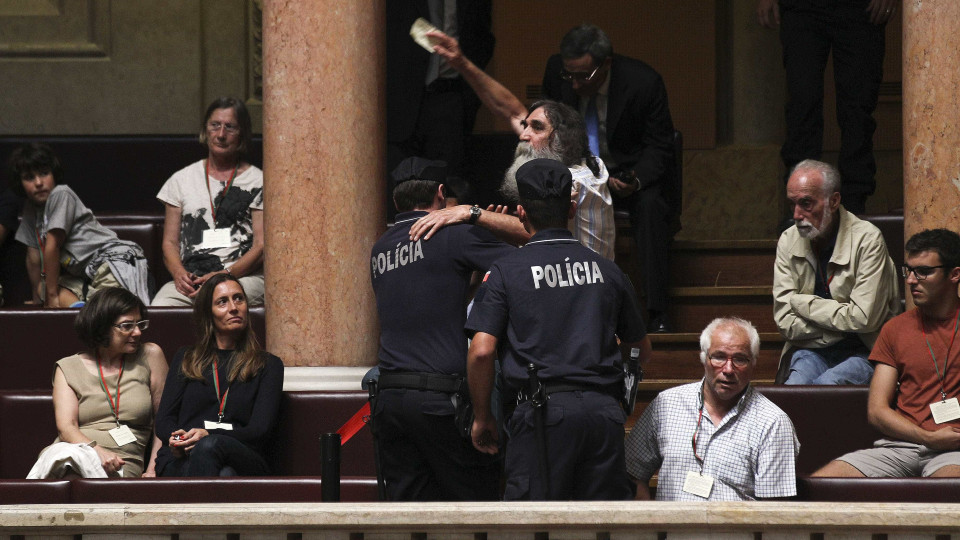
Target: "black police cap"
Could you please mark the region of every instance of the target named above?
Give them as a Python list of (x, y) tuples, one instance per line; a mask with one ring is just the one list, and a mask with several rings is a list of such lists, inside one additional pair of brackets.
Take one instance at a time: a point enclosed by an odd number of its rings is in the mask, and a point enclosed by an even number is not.
[(572, 185), (572, 177), (567, 167), (557, 160), (540, 158), (529, 161), (516, 170), (517, 189), (521, 198), (537, 200), (563, 197), (570, 198)]
[(442, 183), (446, 182), (447, 176), (447, 162), (438, 160), (429, 160), (418, 157), (411, 157), (404, 160), (392, 171), (391, 175), (395, 183), (398, 184), (411, 180), (424, 180)]

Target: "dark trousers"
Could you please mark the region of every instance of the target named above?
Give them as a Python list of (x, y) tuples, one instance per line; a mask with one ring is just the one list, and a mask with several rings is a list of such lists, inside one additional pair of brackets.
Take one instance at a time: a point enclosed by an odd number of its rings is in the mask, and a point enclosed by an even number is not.
[[(464, 174), (466, 139), (465, 129), (466, 115), (463, 92), (455, 90), (434, 92), (428, 90), (424, 92), (415, 129), (408, 139), (401, 141), (388, 141), (387, 151), (388, 199), (392, 193), (394, 185), (390, 174), (397, 165), (406, 158), (415, 156), (433, 160), (442, 160), (448, 163), (448, 175), (459, 176)], [(470, 193), (464, 192), (468, 184), (463, 182), (449, 188), (464, 193), (454, 193), (462, 198), (469, 197)], [(392, 218), (396, 212), (391, 198), (388, 205), (388, 215)], [(472, 109), (472, 113), (476, 115), (476, 109)]]
[(646, 299), (646, 308), (651, 311), (662, 312), (666, 310), (668, 302), (669, 276), (669, 252), (674, 232), (671, 222), (671, 210), (662, 195), (660, 185), (653, 185), (645, 189), (636, 192), (627, 197), (614, 199), (615, 207), (628, 209), (642, 275), (642, 283), (636, 284), (642, 291)]
[(787, 138), (780, 152), (788, 171), (799, 162), (807, 158), (820, 159), (823, 145), (824, 113), (823, 109), (824, 73), (828, 57), (832, 52), (837, 105), (836, 114), (841, 133), (841, 145), (838, 166), (842, 179), (842, 200), (846, 207), (856, 213), (862, 213), (865, 199), (874, 192), (876, 167), (873, 151), (873, 139), (876, 123), (872, 116), (877, 104), (885, 48), (885, 25), (870, 24), (866, 10), (868, 0), (787, 0), (781, 2), (781, 37), (788, 92), (786, 111)]
[(378, 393), (373, 410), (373, 427), (379, 446), (382, 473), (385, 480), (388, 501), (474, 501), (498, 499), (500, 463), (497, 457), (483, 454), (474, 449), (471, 443), (458, 435), (454, 422), (454, 410), (449, 394), (426, 391), (402, 389), (386, 389)]
[(207, 477), (230, 476), (264, 476), (270, 474), (269, 466), (261, 455), (243, 443), (227, 435), (212, 434), (201, 439), (185, 457), (177, 459), (167, 464), (159, 475), (165, 477)]
[(625, 470), (624, 435), (625, 414), (615, 398), (600, 393), (575, 391), (550, 394), (547, 407), (546, 430), (550, 490), (544, 498), (539, 463), (532, 405), (528, 401), (517, 407), (507, 422), (508, 438), (505, 463), (506, 485), (504, 500), (628, 500), (633, 498), (635, 489)]

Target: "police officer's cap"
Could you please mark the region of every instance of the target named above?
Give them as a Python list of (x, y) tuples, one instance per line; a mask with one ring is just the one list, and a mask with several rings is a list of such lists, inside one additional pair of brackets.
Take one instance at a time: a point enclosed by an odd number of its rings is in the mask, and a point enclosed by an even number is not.
[(572, 178), (568, 168), (557, 160), (540, 158), (529, 161), (520, 167), (516, 172), (517, 188), (521, 198), (537, 200), (565, 197), (569, 198), (571, 194)]
[(442, 183), (446, 182), (447, 178), (447, 162), (438, 160), (429, 160), (418, 157), (411, 157), (404, 160), (395, 168), (391, 174), (396, 185), (411, 180), (424, 180)]

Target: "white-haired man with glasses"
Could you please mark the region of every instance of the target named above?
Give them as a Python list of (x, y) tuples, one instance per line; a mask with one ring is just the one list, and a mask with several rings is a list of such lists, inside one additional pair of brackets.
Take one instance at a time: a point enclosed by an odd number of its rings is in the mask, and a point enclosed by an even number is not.
[(885, 438), (876, 441), (872, 448), (849, 453), (829, 463), (813, 475), (829, 477), (960, 477), (960, 368), (960, 344), (954, 343), (960, 326), (960, 298), (957, 293), (960, 282), (960, 235), (945, 229), (932, 229), (915, 234), (905, 243), (906, 259), (902, 271), (911, 297), (916, 307), (892, 319), (883, 327), (870, 355), (876, 367), (868, 398), (868, 420)]
[(749, 322), (735, 317), (716, 318), (702, 331), (700, 358), (705, 374), (701, 381), (672, 388), (661, 392), (647, 408), (632, 430), (626, 442), (626, 469), (637, 484), (637, 499), (650, 499), (649, 480), (659, 469), (656, 499), (670, 501), (735, 501), (790, 497), (796, 495), (795, 464), (799, 448), (793, 425), (788, 416), (772, 402), (752, 388), (750, 383), (759, 353), (760, 341), (756, 328)]
[(895, 265), (889, 255), (882, 234), (877, 227), (845, 210), (841, 204), (839, 172), (829, 164), (813, 160), (798, 163), (788, 179), (787, 196), (793, 207), (794, 225), (784, 231), (778, 242), (773, 284), (774, 316), (781, 334), (786, 340), (776, 381), (788, 384), (868, 384), (874, 370), (867, 357), (883, 324), (901, 311), (901, 303)]

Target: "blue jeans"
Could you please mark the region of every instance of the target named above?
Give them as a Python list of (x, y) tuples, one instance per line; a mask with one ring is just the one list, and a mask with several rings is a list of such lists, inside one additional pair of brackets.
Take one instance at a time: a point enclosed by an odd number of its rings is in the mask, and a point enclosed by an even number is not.
[(858, 385), (869, 384), (875, 367), (868, 361), (869, 352), (865, 347), (857, 349), (846, 347), (835, 348), (828, 347), (820, 349), (799, 349), (793, 352), (791, 359), (789, 376), (784, 383), (788, 385), (841, 385), (845, 384)]
[(227, 435), (212, 434), (199, 440), (192, 450), (185, 456), (168, 463), (159, 475), (165, 477), (207, 477), (230, 476), (263, 476), (270, 475), (269, 466), (261, 455), (245, 444)]

